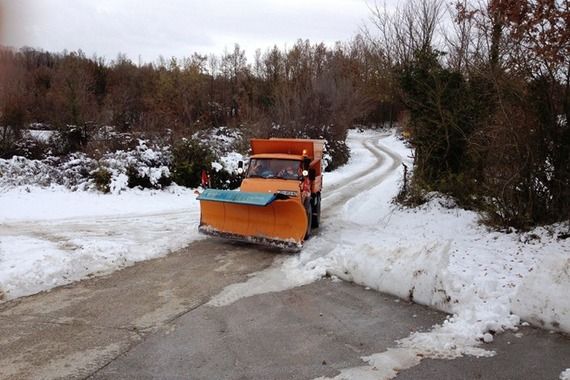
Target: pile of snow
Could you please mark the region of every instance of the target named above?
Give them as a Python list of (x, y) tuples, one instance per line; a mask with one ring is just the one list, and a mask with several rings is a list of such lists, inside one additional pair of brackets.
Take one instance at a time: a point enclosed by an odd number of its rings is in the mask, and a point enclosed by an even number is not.
[(54, 134), (55, 131), (48, 125), (41, 123), (30, 123), (28, 129), (21, 130), (23, 139), (32, 139), (44, 143), (48, 143)]
[[(552, 254), (546, 253), (540, 263), (523, 279), (515, 294), (512, 304), (512, 312), (535, 325), (545, 328), (570, 332), (570, 298), (568, 294), (570, 287), (570, 258), (569, 247), (566, 245), (561, 248), (566, 249), (566, 254)], [(558, 249), (558, 245), (548, 241), (551, 237), (546, 239), (546, 243), (538, 245), (542, 251), (546, 245), (551, 245), (550, 251)]]
[(54, 135), (54, 131), (48, 130), (27, 130), (27, 135), (28, 133), (30, 137), (34, 139), (45, 143), (49, 142), (50, 138)]

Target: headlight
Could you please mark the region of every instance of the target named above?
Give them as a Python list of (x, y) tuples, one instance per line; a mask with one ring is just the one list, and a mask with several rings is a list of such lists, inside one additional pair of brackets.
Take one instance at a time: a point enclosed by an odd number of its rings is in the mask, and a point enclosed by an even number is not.
[(244, 168), (238, 167), (237, 169), (237, 173), (240, 174), (242, 174), (244, 170), (242, 169)]
[(304, 170), (303, 169), (302, 174), (304, 177), (308, 176), (309, 173), (308, 170)]

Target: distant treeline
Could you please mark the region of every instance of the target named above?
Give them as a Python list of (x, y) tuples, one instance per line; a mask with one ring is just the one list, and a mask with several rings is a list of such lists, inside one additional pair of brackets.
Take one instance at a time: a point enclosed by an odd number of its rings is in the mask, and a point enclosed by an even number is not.
[[(377, 58), (361, 36), (350, 43), (329, 47), (300, 40), (288, 50), (275, 48), (262, 53), (258, 51), (252, 64), (247, 62), (245, 52), (237, 44), (232, 51), (219, 56), (194, 54), (188, 59), (160, 59), (154, 63), (138, 65), (122, 55), (113, 61), (87, 57), (81, 52), (50, 53), (27, 48), (16, 51), (4, 49), (0, 52), (1, 81), (0, 102), (0, 123), (5, 127), (1, 154), (10, 155), (10, 142), (19, 137), (19, 132), (30, 123), (43, 123), (60, 130), (73, 126), (114, 126), (121, 132), (144, 132), (148, 134), (164, 134), (166, 129), (178, 136), (186, 136), (200, 129), (219, 126), (246, 127), (261, 136), (278, 133), (289, 136), (325, 137), (333, 142), (344, 142), (346, 130), (358, 121), (378, 123), (395, 118), (392, 104), (383, 100), (376, 87), (378, 72), (373, 60)], [(347, 158), (338, 157), (337, 163), (342, 164)]]
[[(224, 125), (243, 128), (258, 136), (276, 135), (322, 137), (329, 139), (336, 166), (349, 157), (343, 142), (348, 128), (356, 124), (383, 124), (397, 119), (415, 150), (413, 178), (399, 198), (406, 203), (420, 203), (431, 190), (454, 196), (463, 206), (482, 211), (490, 223), (521, 228), (570, 219), (570, 8), (569, 1), (527, 0), (460, 0), (450, 6), (441, 0), (409, 0), (392, 10), (371, 6), (372, 27), (348, 42), (331, 47), (300, 40), (289, 49), (274, 49), (258, 53), (250, 64), (239, 46), (220, 56), (202, 56), (195, 54), (186, 59), (161, 60), (152, 64), (137, 65), (124, 57), (109, 62), (77, 52), (56, 54), (29, 49), (0, 51), (0, 126), (4, 126), (0, 142), (0, 155), (7, 156), (21, 129), (31, 122), (45, 123), (61, 130), (74, 126), (111, 125), (121, 131), (184, 137), (201, 128)], [(80, 150), (87, 138), (71, 134), (79, 143), (68, 145)]]

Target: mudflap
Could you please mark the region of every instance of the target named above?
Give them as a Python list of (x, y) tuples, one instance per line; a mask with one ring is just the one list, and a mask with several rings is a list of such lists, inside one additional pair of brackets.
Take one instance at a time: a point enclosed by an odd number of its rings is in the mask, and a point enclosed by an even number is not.
[(243, 241), (296, 251), (300, 250), (304, 241), (308, 223), (306, 211), (302, 204), (294, 199), (275, 199), (265, 206), (240, 203), (235, 203), (234, 201), (201, 199), (199, 197), (201, 212), (199, 231), (206, 234), (230, 239)]

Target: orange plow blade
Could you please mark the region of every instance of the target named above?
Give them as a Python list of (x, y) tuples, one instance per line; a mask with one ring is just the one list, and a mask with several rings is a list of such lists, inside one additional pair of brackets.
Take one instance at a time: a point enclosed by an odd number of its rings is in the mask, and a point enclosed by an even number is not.
[(307, 230), (308, 221), (305, 209), (296, 199), (278, 199), (265, 206), (252, 205), (222, 201), (200, 200), (201, 217), (199, 230), (206, 234), (245, 241), (298, 251), (301, 247)]

